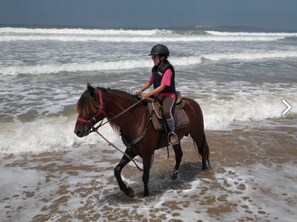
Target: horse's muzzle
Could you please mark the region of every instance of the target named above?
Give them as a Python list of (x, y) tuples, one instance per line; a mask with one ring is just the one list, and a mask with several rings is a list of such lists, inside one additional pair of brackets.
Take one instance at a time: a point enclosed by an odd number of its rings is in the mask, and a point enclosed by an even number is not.
[(83, 132), (82, 134), (82, 131), (79, 130), (74, 132), (78, 137), (82, 137), (85, 136)]
[(91, 127), (88, 125), (87, 125), (83, 128), (85, 129), (80, 130), (80, 129), (74, 131), (75, 134), (79, 137), (83, 137), (88, 135), (91, 131)]

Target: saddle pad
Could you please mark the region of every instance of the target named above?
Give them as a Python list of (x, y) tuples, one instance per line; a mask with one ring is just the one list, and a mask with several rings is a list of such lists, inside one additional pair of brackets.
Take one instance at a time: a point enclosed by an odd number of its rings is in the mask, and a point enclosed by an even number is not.
[[(179, 109), (175, 108), (174, 115), (174, 117), (176, 129), (181, 129), (186, 128), (189, 124), (189, 120), (184, 110), (185, 109)], [(148, 103), (149, 109), (149, 113), (154, 112), (152, 118), (152, 120), (154, 127), (157, 131), (161, 131), (163, 129), (161, 121), (156, 115), (156, 114), (153, 110), (152, 103), (150, 102)]]

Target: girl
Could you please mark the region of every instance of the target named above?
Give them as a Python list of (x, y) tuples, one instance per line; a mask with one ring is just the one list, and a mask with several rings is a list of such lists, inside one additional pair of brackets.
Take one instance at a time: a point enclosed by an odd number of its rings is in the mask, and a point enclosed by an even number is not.
[[(173, 66), (169, 63), (167, 59), (170, 53), (167, 47), (161, 44), (158, 44), (152, 47), (150, 55), (154, 63), (154, 64), (150, 78), (139, 91), (136, 92), (141, 95), (141, 98), (144, 99), (154, 95), (161, 97), (163, 106), (163, 114), (166, 119), (168, 126), (170, 131), (168, 135), (168, 140), (171, 145), (175, 145), (179, 143), (178, 137), (175, 133), (175, 124), (172, 112), (176, 99), (175, 78), (175, 74)], [(141, 94), (145, 90), (153, 84), (155, 89), (149, 92)]]

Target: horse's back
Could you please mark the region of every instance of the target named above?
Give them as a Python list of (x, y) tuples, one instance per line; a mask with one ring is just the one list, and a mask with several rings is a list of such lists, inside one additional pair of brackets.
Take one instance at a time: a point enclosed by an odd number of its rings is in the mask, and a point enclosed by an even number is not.
[(188, 98), (184, 98), (182, 99), (186, 102), (185, 103), (184, 109), (189, 119), (191, 125), (192, 124), (197, 124), (201, 126), (204, 128), (203, 120), (203, 116), (201, 108), (198, 102), (193, 99)]

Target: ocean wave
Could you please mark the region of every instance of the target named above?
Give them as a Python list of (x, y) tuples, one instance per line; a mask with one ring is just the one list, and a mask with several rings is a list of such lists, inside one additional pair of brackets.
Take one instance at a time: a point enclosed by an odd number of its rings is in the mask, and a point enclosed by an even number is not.
[(180, 36), (174, 35), (170, 36), (166, 35), (162, 36), (150, 36), (152, 37), (145, 36), (139, 37), (141, 36), (82, 36), (68, 35), (70, 36), (62, 35), (27, 35), (23, 36), (17, 35), (4, 35), (0, 37), (0, 42), (5, 42), (28, 41), (47, 41), (70, 42), (89, 42), (93, 41), (100, 42), (157, 42), (242, 42), (265, 41), (275, 41), (280, 40), (286, 38), (282, 36), (206, 36), (208, 35), (202, 36)]
[(257, 52), (241, 53), (218, 53), (206, 55), (201, 55), (202, 60), (218, 61), (227, 60), (238, 60), (247, 61), (251, 60), (270, 59), (274, 59), (281, 58), (279, 59), (288, 58), (293, 58), (297, 57), (297, 52), (295, 51), (283, 51), (259, 52), (255, 51)]
[[(283, 93), (273, 93), (263, 92), (259, 94), (252, 92), (238, 92), (228, 99), (224, 99), (218, 95), (218, 97), (210, 99), (200, 99), (199, 102), (203, 111), (204, 117), (204, 121), (206, 130), (229, 130), (233, 128), (244, 128), (247, 124), (251, 127), (255, 126), (258, 127), (259, 125), (252, 122), (263, 122), (265, 125), (265, 121), (272, 118), (284, 118), (282, 113), (286, 107), (282, 104), (281, 100), (285, 98), (293, 107), (288, 116), (297, 115), (297, 99), (293, 92), (289, 93), (284, 89)], [(40, 152), (49, 151), (65, 150), (82, 145), (96, 145), (104, 144), (106, 143), (95, 134), (91, 134), (87, 137), (83, 138), (79, 138), (73, 133), (76, 117), (74, 114), (70, 116), (63, 116), (47, 118), (38, 118), (32, 121), (26, 122), (17, 121), (7, 122), (2, 122), (0, 132), (0, 153)], [(117, 133), (116, 134), (108, 124), (101, 129), (104, 135), (108, 135), (108, 139), (119, 144), (124, 148)]]
[(216, 36), (251, 37), (297, 37), (297, 33), (281, 32), (233, 32), (211, 31), (190, 30), (184, 31), (164, 29), (152, 29), (144, 30), (146, 29), (141, 30), (141, 29), (137, 30), (127, 29), (94, 29), (72, 28), (22, 28), (2, 27), (0, 29), (0, 33), (5, 35), (14, 34), (29, 34), (52, 35), (109, 35), (113, 36), (113, 35), (117, 36), (118, 35), (123, 36), (127, 35), (144, 36), (165, 35), (176, 34), (183, 36), (203, 36), (207, 35)]
[[(61, 117), (37, 119), (37, 120), (30, 122), (24, 122), (16, 121), (8, 123), (2, 123), (3, 126), (0, 130), (0, 153), (12, 153), (33, 152), (37, 153), (47, 151), (56, 151), (70, 149), (79, 145), (89, 145), (103, 143), (103, 140), (98, 137), (98, 135), (92, 134), (85, 138), (79, 138), (73, 133), (76, 119), (75, 115), (70, 117), (61, 116)], [(119, 136), (112, 130), (110, 126), (104, 126), (102, 130), (109, 135), (109, 139), (113, 142), (119, 141)]]
[[(7, 75), (32, 74), (30, 75), (47, 74), (66, 72), (81, 72), (102, 71), (125, 70), (129, 70), (141, 68), (152, 68), (152, 61), (145, 59), (141, 59), (139, 60), (125, 60), (109, 62), (101, 62), (101, 61), (90, 63), (81, 63), (83, 64), (78, 63), (58, 64), (41, 65), (29, 66), (16, 66), (4, 67), (0, 68), (0, 74)], [(173, 57), (171, 60), (174, 65), (178, 66), (193, 65), (201, 63), (201, 56), (194, 56), (192, 57), (179, 57), (181, 58)]]
[(235, 124), (255, 122), (255, 121), (259, 122), (274, 118), (283, 118), (283, 112), (287, 107), (281, 102), (285, 98), (293, 107), (290, 111), (290, 115), (297, 115), (297, 108), (295, 104), (297, 105), (297, 99), (293, 92), (289, 93), (284, 88), (283, 93), (262, 92), (258, 94), (252, 93), (245, 93), (241, 92), (237, 93), (232, 97), (227, 100), (221, 99), (199, 100), (201, 106), (204, 113), (205, 125), (206, 129), (211, 130), (220, 130), (229, 129)]
[(173, 32), (170, 30), (159, 29), (143, 30), (136, 30), (114, 29), (86, 29), (76, 28), (78, 29), (68, 28), (59, 29), (55, 28), (50, 29), (42, 28), (19, 28), (3, 27), (5, 28), (0, 28), (0, 33), (3, 34), (13, 34), (11, 33), (20, 34), (49, 34), (70, 35), (127, 35), (148, 36), (160, 34), (170, 34)]
[[(151, 61), (146, 59), (132, 60), (127, 60), (113, 61), (111, 62), (101, 61), (86, 63), (75, 63), (53, 64), (49, 64), (29, 66), (16, 66), (0, 67), (0, 74), (5, 75), (10, 75), (29, 74), (33, 75), (44, 74), (48, 74), (66, 72), (88, 72), (97, 71), (120, 70), (129, 70), (143, 68), (148, 68), (152, 67)], [(216, 62), (225, 60), (228, 61), (233, 60), (248, 61), (266, 59), (272, 59), (297, 58), (297, 52), (293, 51), (272, 51), (270, 52), (260, 52), (238, 53), (218, 53), (201, 55), (185, 57), (170, 57), (171, 63), (175, 66), (180, 66), (197, 65), (203, 62), (208, 61), (212, 61)]]
[(147, 67), (151, 67), (151, 61), (145, 60), (121, 60), (123, 61), (107, 62), (99, 62), (101, 61), (90, 63), (85, 63), (81, 64), (79, 63), (57, 64), (42, 65), (28, 66), (8, 67), (0, 68), (0, 73), (7, 75), (30, 74), (34, 75), (39, 74), (48, 74), (66, 72), (83, 72), (94, 71), (117, 70), (125, 70), (141, 68)]
[[(32, 75), (47, 74), (67, 72), (85, 72), (100, 71), (129, 70), (143, 68), (152, 68), (152, 61), (145, 59), (141, 59), (139, 60), (125, 60), (109, 62), (101, 62), (101, 61), (90, 63), (78, 63), (56, 64), (41, 65), (27, 66), (14, 66), (4, 67), (0, 68), (0, 74), (7, 75), (11, 75), (28, 74)], [(173, 57), (169, 60), (176, 66), (183, 66), (200, 64), (202, 60), (201, 61), (202, 56), (193, 56), (191, 57)]]
[(87, 42), (91, 41), (106, 42), (201, 42), (208, 41), (219, 42), (256, 41), (276, 41), (291, 37), (297, 37), (297, 33), (267, 33), (245, 32), (229, 32), (207, 31), (202, 31), (192, 30), (184, 31), (164, 29), (136, 30), (114, 29), (87, 29), (75, 28), (77, 29), (67, 28), (60, 29), (54, 28), (50, 29), (42, 28), (16, 28), (7, 27), (3, 28), (0, 28), (0, 42), (25, 41), (49, 41), (72, 42)]
[(256, 32), (228, 32), (210, 31), (206, 31), (206, 33), (207, 33), (214, 36), (231, 36), (233, 37), (237, 36), (242, 37), (240, 36), (247, 37), (285, 37), (297, 37), (297, 33), (288, 33), (284, 32), (274, 33)]

